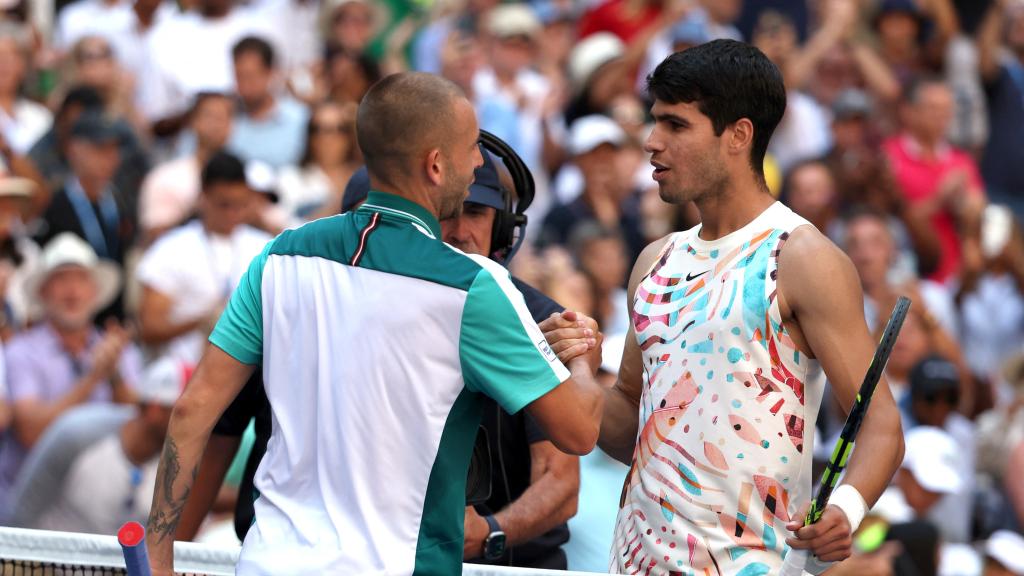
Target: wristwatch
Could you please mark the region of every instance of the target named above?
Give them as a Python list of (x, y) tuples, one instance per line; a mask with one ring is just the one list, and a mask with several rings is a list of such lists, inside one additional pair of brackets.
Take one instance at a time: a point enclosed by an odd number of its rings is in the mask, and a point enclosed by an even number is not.
[(491, 561), (499, 559), (504, 555), (506, 548), (506, 535), (501, 529), (493, 515), (488, 515), (483, 517), (489, 526), (490, 532), (484, 540), (484, 558)]

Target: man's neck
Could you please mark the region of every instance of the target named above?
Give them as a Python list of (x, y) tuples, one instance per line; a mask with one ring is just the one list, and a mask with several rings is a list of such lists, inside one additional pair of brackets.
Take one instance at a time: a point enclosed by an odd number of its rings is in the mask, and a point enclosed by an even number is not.
[(945, 143), (941, 140), (934, 140), (922, 137), (909, 131), (907, 135), (912, 142), (916, 145), (920, 154), (927, 158), (934, 158), (938, 156)]
[(407, 185), (399, 182), (390, 183), (378, 182), (371, 182), (371, 189), (400, 197), (416, 204), (420, 206), (432, 215), (435, 219), (440, 220), (438, 207), (435, 203), (428, 191), (420, 187)]
[(156, 457), (162, 449), (163, 439), (155, 436), (140, 415), (126, 423), (120, 430), (120, 437), (121, 445), (125, 455), (129, 462), (136, 466), (141, 466)]
[(729, 186), (721, 193), (712, 198), (695, 201), (701, 218), (700, 240), (711, 241), (719, 239), (746, 226), (774, 203), (775, 199), (762, 184), (751, 178)]
[(65, 350), (75, 355), (79, 355), (87, 349), (90, 332), (90, 326), (86, 326), (78, 328), (64, 328), (51, 321), (51, 326), (62, 346)]
[(245, 103), (245, 111), (246, 115), (255, 120), (264, 120), (271, 114), (274, 109), (276, 101), (273, 95), (268, 94), (256, 101)]
[(84, 179), (79, 179), (79, 183), (86, 196), (91, 202), (95, 202), (99, 200), (106, 188), (106, 183), (100, 181)]

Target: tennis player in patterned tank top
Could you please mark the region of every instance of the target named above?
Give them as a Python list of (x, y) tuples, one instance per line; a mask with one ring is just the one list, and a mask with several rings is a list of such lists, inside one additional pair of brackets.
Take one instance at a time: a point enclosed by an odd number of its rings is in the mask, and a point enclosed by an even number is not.
[(814, 427), (826, 375), (845, 411), (849, 408), (875, 348), (863, 318), (860, 285), (849, 259), (819, 232), (769, 194), (761, 167), (770, 138), (786, 107), (785, 89), (779, 71), (757, 48), (731, 41), (715, 41), (667, 57), (647, 80), (655, 126), (646, 143), (662, 199), (672, 203), (695, 202), (703, 224), (652, 243), (636, 263), (630, 281), (628, 306), (633, 320), (616, 385), (607, 392), (600, 443), (605, 452), (632, 466), (623, 488), (610, 563), (611, 572), (637, 574), (720, 574), (751, 576), (776, 573), (790, 548), (808, 549), (824, 562), (842, 560), (850, 554), (852, 532), (889, 482), (903, 455), (899, 415), (886, 385), (879, 386), (843, 483), (816, 525), (801, 527), (811, 496), (811, 459)]

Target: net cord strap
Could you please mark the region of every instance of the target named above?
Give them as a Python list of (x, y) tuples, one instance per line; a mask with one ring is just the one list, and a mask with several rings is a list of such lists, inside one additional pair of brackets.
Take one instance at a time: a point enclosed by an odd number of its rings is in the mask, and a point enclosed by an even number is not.
[[(112, 536), (0, 527), (0, 561), (7, 562), (11, 561), (45, 565), (76, 566), (122, 570), (125, 566), (122, 550), (116, 538)], [(225, 547), (175, 541), (175, 570), (179, 573), (225, 576), (233, 576), (241, 547)], [(462, 573), (467, 576), (584, 576), (590, 573), (559, 571), (535, 570), (521, 568), (465, 564)]]

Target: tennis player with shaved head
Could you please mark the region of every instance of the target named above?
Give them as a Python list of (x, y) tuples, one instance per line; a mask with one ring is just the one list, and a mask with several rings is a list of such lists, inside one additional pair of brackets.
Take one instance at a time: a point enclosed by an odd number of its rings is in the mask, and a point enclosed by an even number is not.
[(587, 454), (596, 443), (604, 395), (592, 377), (599, 359), (599, 335), (593, 320), (567, 312), (549, 340), (531, 318), (505, 270), (487, 258), (465, 254), (442, 243), (439, 221), (459, 214), (481, 158), (477, 144), (479, 133), (472, 105), (454, 85), (434, 75), (407, 73), (386, 77), (368, 92), (358, 110), (357, 135), (367, 166), (373, 192), (356, 212), (319, 220), (278, 236), (252, 263), (212, 334), (203, 360), (175, 408), (159, 470), (147, 537), (154, 574), (171, 574), (173, 536), (210, 431), (257, 365), (261, 365), (275, 426), (256, 476), (255, 521), (244, 542), (236, 572), (243, 574), (455, 574), (461, 572), (466, 473), (480, 416), (481, 394), (493, 398), (510, 414), (526, 408), (560, 450)]

